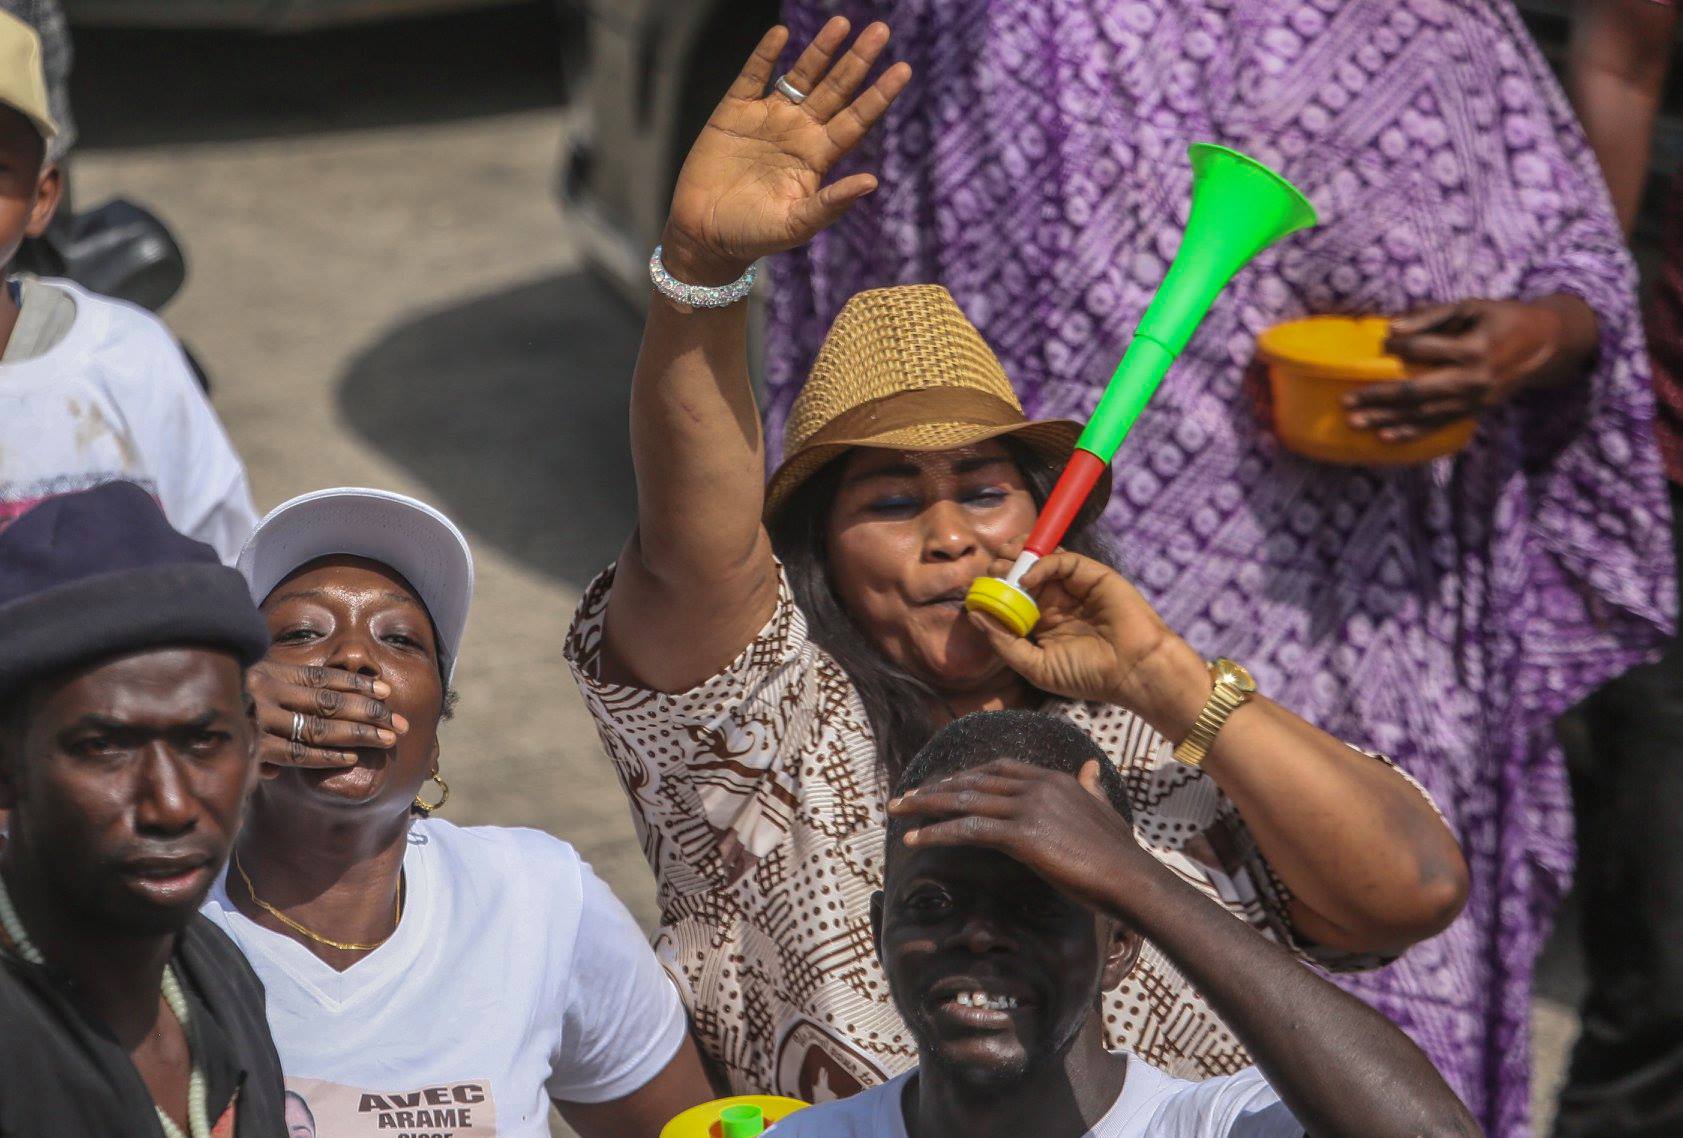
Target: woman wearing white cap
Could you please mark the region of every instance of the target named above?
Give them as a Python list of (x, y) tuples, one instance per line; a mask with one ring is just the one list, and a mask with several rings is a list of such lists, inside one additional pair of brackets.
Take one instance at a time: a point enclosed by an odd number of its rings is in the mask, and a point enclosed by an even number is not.
[[(627, 911), (567, 843), (533, 830), (457, 826), (429, 816), (448, 791), (439, 775), (438, 723), (448, 715), (451, 676), (472, 593), (474, 567), (465, 539), (446, 517), (418, 501), (381, 491), (340, 488), (303, 496), (278, 507), (260, 525), (238, 559), (272, 636), (267, 667), (309, 678), (318, 670), (388, 706), (391, 725), (372, 744), (350, 747), (349, 759), (315, 767), (268, 764), (228, 870), (207, 903), (207, 912), (241, 947), (266, 986), (270, 1022), (291, 1092), (305, 1103), (321, 1134), (437, 1133), (546, 1136), (550, 1102), (585, 1137), (655, 1135), (666, 1119), (711, 1095), (675, 991)], [(270, 705), (260, 716), (303, 718)], [(436, 784), (435, 802), (419, 797), (429, 780)]]

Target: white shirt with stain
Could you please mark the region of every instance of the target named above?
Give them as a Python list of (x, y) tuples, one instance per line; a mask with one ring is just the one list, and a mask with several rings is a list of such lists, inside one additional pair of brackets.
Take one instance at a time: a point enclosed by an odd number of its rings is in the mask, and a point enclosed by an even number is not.
[[(172, 335), (155, 316), (131, 305), (90, 293), (65, 280), (29, 280), (24, 283), (25, 330), (45, 307), (53, 318), (48, 336), (22, 359), (10, 349), (0, 361), (0, 530), (43, 499), (117, 480), (133, 481), (153, 495), (175, 528), (211, 546), (230, 564), (257, 522), (244, 467)], [(66, 328), (65, 299), (75, 308)]]

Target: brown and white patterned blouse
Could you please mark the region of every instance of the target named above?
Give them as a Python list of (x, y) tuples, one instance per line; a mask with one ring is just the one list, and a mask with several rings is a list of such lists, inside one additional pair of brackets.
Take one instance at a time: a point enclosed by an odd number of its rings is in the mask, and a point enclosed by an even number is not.
[[(868, 901), (881, 882), (887, 790), (862, 702), (842, 668), (812, 641), (785, 577), (775, 612), (755, 640), (724, 671), (684, 693), (669, 694), (599, 681), (599, 654), (613, 568), (592, 582), (575, 616), (565, 652), (631, 803), (634, 823), (657, 881), (661, 921), (654, 945), (680, 987), (702, 1044), (738, 1093), (779, 1093), (815, 1103), (882, 1082), (915, 1065), (915, 1043), (893, 1007), (872, 943)], [(1131, 795), (1139, 840), (1170, 868), (1252, 926), (1331, 968), (1373, 967), (1383, 961), (1329, 954), (1297, 942), (1287, 914), (1288, 893), (1267, 865), (1232, 803), (1207, 776), (1172, 760), (1170, 744), (1133, 714), (1116, 706), (1055, 700), (1045, 707), (1085, 729), (1117, 763)], [(1176, 1075), (1198, 1079), (1232, 1072), (1250, 1062), (1241, 1044), (1173, 966), (1148, 943), (1132, 974), (1105, 1001), (1108, 1042)]]

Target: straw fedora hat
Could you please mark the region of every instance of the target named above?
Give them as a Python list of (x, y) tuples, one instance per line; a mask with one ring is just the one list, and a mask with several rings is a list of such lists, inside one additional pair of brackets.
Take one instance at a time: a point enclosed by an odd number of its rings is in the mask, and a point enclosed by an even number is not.
[[(810, 374), (792, 408), (785, 430), (784, 458), (766, 487), (765, 516), (772, 518), (794, 490), (839, 454), (856, 447), (919, 451), (949, 450), (1009, 434), (1059, 466), (1068, 458), (1083, 427), (1072, 420), (1028, 420), (997, 357), (943, 286), (905, 285), (859, 292), (846, 303), (827, 335)], [(1101, 503), (1109, 498), (1109, 470), (1091, 500)]]

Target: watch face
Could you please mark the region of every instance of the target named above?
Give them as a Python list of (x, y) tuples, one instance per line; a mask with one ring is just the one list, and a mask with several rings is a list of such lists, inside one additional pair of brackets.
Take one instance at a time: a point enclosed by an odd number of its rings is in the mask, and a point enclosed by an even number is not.
[(1248, 695), (1257, 692), (1257, 685), (1248, 670), (1238, 663), (1230, 659), (1222, 658), (1212, 662), (1213, 681), (1226, 683)]

